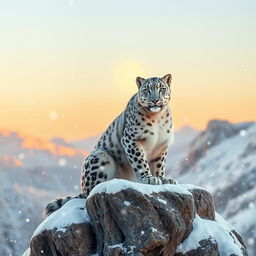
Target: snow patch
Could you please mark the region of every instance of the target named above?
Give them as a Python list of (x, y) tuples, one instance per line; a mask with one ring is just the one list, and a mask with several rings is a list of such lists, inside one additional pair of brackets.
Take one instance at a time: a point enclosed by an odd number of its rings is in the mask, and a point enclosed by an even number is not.
[(197, 186), (190, 184), (179, 184), (179, 186), (187, 190), (189, 190), (198, 189), (208, 191), (206, 189), (199, 186)]
[(224, 220), (220, 215), (216, 213), (216, 221), (205, 219), (200, 218), (197, 214), (193, 222), (193, 229), (189, 235), (188, 238), (183, 241), (178, 247), (177, 252), (185, 253), (190, 250), (197, 249), (200, 245), (199, 243), (201, 240), (214, 238), (218, 244), (219, 252), (220, 252), (220, 256), (229, 255), (233, 254), (238, 256), (242, 256), (241, 247), (242, 247), (238, 240), (233, 236), (230, 235), (230, 233), (234, 228)]
[(167, 240), (167, 238), (168, 236), (163, 234), (163, 233), (159, 231), (155, 228), (154, 227), (150, 227), (150, 228), (152, 231), (153, 232), (159, 235), (162, 239)]
[(57, 231), (65, 233), (66, 232), (66, 228), (59, 227), (58, 226)]
[(124, 201), (124, 203), (123, 201), (124, 205), (129, 206), (132, 204), (128, 201)]
[(121, 179), (112, 179), (112, 180), (104, 182), (99, 184), (95, 187), (93, 189), (90, 193), (88, 197), (88, 198), (93, 196), (94, 194), (103, 193), (114, 194), (126, 189), (130, 188), (136, 190), (141, 193), (150, 195), (154, 193), (157, 193), (167, 191), (175, 193), (192, 195), (191, 194), (188, 190), (187, 190), (178, 185), (169, 184), (159, 185), (152, 185), (139, 183)]
[(51, 230), (55, 228), (57, 228), (57, 230), (61, 232), (65, 232), (67, 230), (64, 228), (72, 224), (84, 223), (85, 222), (90, 222), (90, 218), (85, 207), (86, 200), (84, 199), (72, 199), (62, 206), (61, 208), (57, 210), (44, 220), (37, 228), (34, 233), (32, 237), (37, 235), (44, 231), (45, 230)]
[(125, 253), (129, 253), (127, 254), (132, 253), (133, 253), (135, 248), (135, 246), (131, 246), (125, 247), (123, 243), (118, 243), (120, 244), (111, 245), (107, 247), (112, 248), (119, 248)]
[(167, 205), (167, 202), (164, 200), (160, 198), (156, 199), (161, 203)]
[(110, 248), (119, 248), (123, 249), (123, 243), (119, 243), (121, 244), (117, 244), (108, 246)]

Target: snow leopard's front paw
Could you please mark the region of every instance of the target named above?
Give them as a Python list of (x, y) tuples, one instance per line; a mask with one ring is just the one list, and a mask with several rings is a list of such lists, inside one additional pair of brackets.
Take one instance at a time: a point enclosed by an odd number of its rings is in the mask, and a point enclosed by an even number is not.
[(161, 177), (162, 184), (173, 184), (177, 185), (178, 184), (177, 180), (169, 178), (163, 177)]
[(153, 176), (149, 175), (150, 176), (145, 176), (140, 178), (139, 181), (141, 183), (147, 184), (158, 185), (162, 184), (162, 180), (158, 177)]

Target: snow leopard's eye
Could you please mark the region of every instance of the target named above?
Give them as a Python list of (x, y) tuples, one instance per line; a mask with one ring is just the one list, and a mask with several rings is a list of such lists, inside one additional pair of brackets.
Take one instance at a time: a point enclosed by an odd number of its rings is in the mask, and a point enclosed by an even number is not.
[(150, 90), (146, 88), (144, 89), (143, 90), (144, 93), (149, 93), (150, 91)]
[(166, 88), (160, 88), (160, 92), (163, 93), (167, 92), (166, 91)]

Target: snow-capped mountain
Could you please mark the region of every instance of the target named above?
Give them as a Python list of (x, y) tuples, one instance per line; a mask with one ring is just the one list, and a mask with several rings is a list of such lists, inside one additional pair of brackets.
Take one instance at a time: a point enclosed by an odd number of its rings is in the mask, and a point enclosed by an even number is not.
[(172, 173), (180, 183), (189, 183), (201, 186), (209, 190), (214, 196), (216, 206), (219, 212), (226, 217), (229, 222), (241, 233), (248, 247), (249, 255), (256, 255), (256, 220), (255, 218), (256, 208), (256, 123), (251, 122), (236, 124), (232, 124), (226, 121), (215, 120), (210, 122), (206, 130), (199, 134), (193, 141), (189, 147), (186, 157), (181, 161), (177, 171)]

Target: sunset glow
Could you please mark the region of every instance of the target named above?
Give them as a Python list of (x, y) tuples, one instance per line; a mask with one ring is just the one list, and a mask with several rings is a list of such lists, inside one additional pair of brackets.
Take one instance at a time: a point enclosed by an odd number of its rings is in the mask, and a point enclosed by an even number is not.
[(43, 150), (45, 150), (49, 152), (54, 155), (59, 156), (63, 156), (74, 157), (75, 155), (79, 155), (86, 156), (88, 153), (84, 151), (80, 150), (76, 150), (76, 149), (64, 146), (57, 145), (53, 143), (50, 141), (39, 138), (37, 138), (29, 136), (20, 135), (20, 139), (21, 138), (23, 142), (21, 146), (24, 149)]
[[(256, 54), (256, 14), (256, 1), (163, 1), (131, 1), (124, 3), (116, 0), (104, 1), (64, 1), (17, 1), (4, 1), (1, 7), (0, 90), (0, 129), (17, 130), (27, 134), (48, 139), (54, 137), (63, 137), (70, 140), (88, 137), (101, 133), (119, 113), (123, 111), (130, 98), (137, 90), (135, 82), (136, 76), (162, 76), (170, 72), (173, 78), (171, 106), (174, 118), (175, 130), (186, 124), (202, 130), (210, 119), (218, 118), (238, 122), (256, 119)], [(29, 147), (31, 143), (39, 147), (46, 147), (53, 152), (57, 150), (50, 144), (45, 145), (43, 141), (27, 141), (24, 147)], [(68, 155), (75, 154), (66, 148), (57, 149)]]

